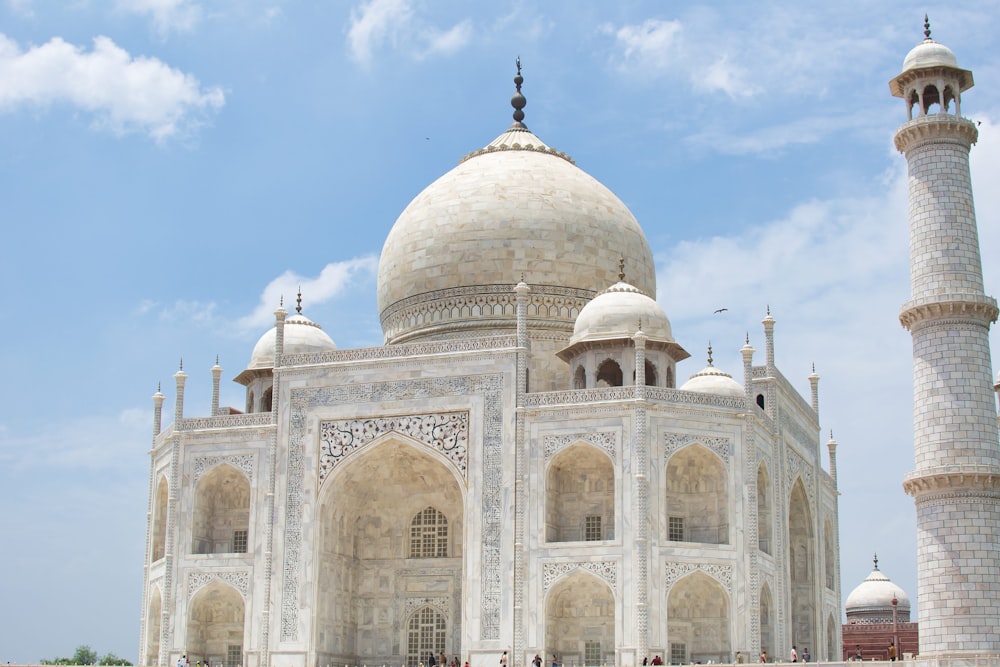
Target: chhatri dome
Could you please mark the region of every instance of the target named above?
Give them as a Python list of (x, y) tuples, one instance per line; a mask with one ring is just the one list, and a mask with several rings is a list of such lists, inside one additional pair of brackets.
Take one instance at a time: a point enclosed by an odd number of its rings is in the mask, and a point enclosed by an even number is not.
[(633, 336), (640, 324), (648, 339), (673, 343), (671, 326), (666, 314), (655, 300), (634, 286), (624, 281), (623, 267), (620, 267), (619, 281), (598, 295), (583, 308), (576, 319), (570, 341), (571, 345), (584, 341), (614, 339)]
[[(863, 582), (854, 589), (846, 599), (845, 610), (848, 624), (893, 623), (893, 607), (896, 606), (898, 623), (907, 623), (910, 619), (910, 602), (906, 593), (879, 570), (877, 554), (874, 559), (874, 569)], [(896, 605), (892, 605), (895, 599)]]
[(688, 381), (680, 387), (681, 390), (712, 394), (740, 397), (745, 395), (745, 388), (733, 379), (732, 376), (713, 366), (712, 347), (709, 343), (707, 366), (696, 374), (692, 375)]
[(566, 343), (579, 310), (599, 292), (616, 281), (614, 269), (621, 255), (628, 261), (632, 284), (641, 292), (655, 296), (655, 273), (652, 252), (636, 219), (621, 200), (562, 153), (547, 145), (523, 124), (525, 99), (521, 92), (522, 79), (518, 61), (513, 124), (486, 147), (473, 152), (416, 196), (400, 215), (388, 235), (381, 254), (378, 273), (378, 303), (386, 344), (510, 333), (515, 331), (514, 287), (521, 275), (531, 288), (527, 330), (538, 353), (544, 347), (554, 352)]
[[(302, 296), (300, 291), (297, 298), (296, 313), (285, 318), (283, 355), (290, 355), (323, 352), (335, 350), (336, 346), (334, 342), (321, 326), (302, 314)], [(276, 336), (276, 327), (272, 326), (260, 338), (254, 347), (246, 370), (235, 378), (234, 381), (244, 384), (263, 371), (269, 373), (274, 367)]]

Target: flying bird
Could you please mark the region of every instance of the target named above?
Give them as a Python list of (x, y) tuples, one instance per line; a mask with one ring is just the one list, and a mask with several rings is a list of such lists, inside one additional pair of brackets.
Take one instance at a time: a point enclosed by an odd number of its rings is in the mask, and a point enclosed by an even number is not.
[(714, 311), (714, 314), (716, 314), (728, 311), (728, 308), (721, 308)]

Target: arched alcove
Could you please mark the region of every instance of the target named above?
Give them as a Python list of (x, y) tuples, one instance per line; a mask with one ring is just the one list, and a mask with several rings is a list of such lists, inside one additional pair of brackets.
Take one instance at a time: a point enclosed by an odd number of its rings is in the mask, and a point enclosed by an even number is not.
[(674, 583), (669, 592), (667, 602), (667, 616), (670, 663), (728, 663), (733, 662), (729, 597), (717, 580), (701, 572), (694, 572)]
[(168, 485), (165, 477), (160, 477), (154, 497), (151, 558), (152, 562), (162, 559), (165, 555), (166, 524), (168, 500)]
[(146, 611), (145, 660), (144, 665), (157, 665), (159, 661), (160, 640), (161, 630), (162, 600), (159, 588), (155, 587), (150, 594)]
[(816, 540), (812, 514), (802, 480), (799, 477), (793, 485), (789, 501), (788, 519), (789, 533), (789, 576), (791, 608), (791, 622), (792, 642), (800, 646), (815, 646), (814, 630), (816, 623), (817, 605), (814, 592), (816, 572)]
[(463, 580), (464, 496), (454, 468), (428, 446), (392, 434), (341, 461), (321, 489), (317, 515), (315, 629), (317, 663), (322, 665), (407, 664), (411, 653), (426, 663), (428, 642), (448, 653), (460, 650), (461, 614), (448, 614), (437, 605), (425, 606), (426, 597), (461, 599)]
[(611, 359), (606, 359), (599, 364), (596, 376), (596, 387), (618, 387), (623, 386), (623, 373), (619, 363)]
[(761, 462), (758, 467), (757, 474), (757, 511), (758, 533), (758, 547), (763, 552), (773, 556), (773, 525), (774, 521), (771, 498), (772, 492), (769, 474), (765, 463)]
[(545, 654), (557, 655), (561, 664), (589, 667), (615, 664), (615, 602), (613, 592), (605, 582), (594, 575), (583, 570), (576, 570), (557, 581), (548, 594), (545, 606)]
[(828, 517), (824, 522), (824, 577), (826, 589), (835, 590), (836, 578), (836, 559), (835, 538), (831, 522)]
[(199, 590), (190, 602), (186, 640), (184, 644), (189, 662), (216, 665), (222, 664), (226, 667), (237, 667), (243, 664), (243, 656), (245, 625), (245, 604), (242, 596), (235, 588), (217, 579)]
[(838, 640), (837, 626), (831, 613), (828, 617), (826, 627), (826, 653), (825, 660), (830, 661), (842, 660), (841, 651), (837, 649), (837, 638)]
[(586, 389), (586, 372), (584, 366), (581, 365), (576, 368), (573, 379), (573, 389)]
[(645, 377), (645, 382), (647, 386), (658, 386), (658, 374), (656, 365), (650, 359), (645, 359), (644, 363)]
[[(774, 607), (773, 600), (769, 586), (765, 582), (760, 591), (759, 621), (760, 631), (760, 642), (761, 652), (766, 651), (771, 654), (778, 649), (775, 643), (774, 614)], [(773, 659), (778, 659), (775, 653)]]
[(667, 539), (671, 541), (729, 544), (729, 511), (727, 475), (725, 467), (717, 455), (702, 445), (696, 443), (687, 446), (674, 453), (668, 460), (665, 477), (667, 525)]
[(220, 464), (204, 474), (199, 480), (196, 488), (192, 522), (192, 553), (199, 554), (222, 553), (247, 553), (249, 544), (250, 486), (249, 481), (243, 472), (228, 464)]
[(560, 451), (549, 463), (546, 474), (545, 498), (546, 540), (550, 542), (595, 541), (614, 539), (615, 503), (615, 479), (613, 463), (605, 452), (590, 444), (578, 442)]

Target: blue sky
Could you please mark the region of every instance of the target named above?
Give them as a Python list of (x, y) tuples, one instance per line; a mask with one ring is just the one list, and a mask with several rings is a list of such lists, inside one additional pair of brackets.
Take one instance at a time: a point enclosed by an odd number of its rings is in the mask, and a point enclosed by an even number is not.
[(524, 64), (527, 126), (617, 193), (641, 222), (657, 258), (659, 295), (678, 339), (695, 357), (680, 368), (681, 379), (699, 370), (710, 339), (717, 366), (738, 375), (745, 331), (763, 360), (762, 316), (768, 303), (775, 319), (778, 367), (808, 396), (809, 364), (817, 364), (824, 437), (831, 428), (839, 445), (843, 596), (868, 574), (876, 550), (884, 572), (916, 601), (915, 511), (900, 482), (912, 465), (911, 341), (896, 316), (908, 293), (905, 161), (892, 147), (892, 136), (906, 112), (886, 86), (922, 35), (923, 12), (930, 13), (934, 38), (950, 46), (978, 83), (963, 98), (963, 113), (982, 123), (972, 161), (988, 294), (998, 293), (1000, 142), (1000, 2), (914, 4), (900, 1), (819, 3), (779, 0), (771, 3), (551, 2), (192, 0), (0, 0), (0, 273), (4, 336), (0, 356), (8, 378), (0, 387), (0, 661), (27, 662), (71, 653), (81, 643), (135, 660), (137, 654), (152, 413), (150, 397), (161, 380), (172, 415), (173, 373), (184, 356), (187, 416), (208, 414), (215, 355), (224, 367), (222, 404), (243, 406), (242, 388), (233, 383), (282, 295), (291, 300), (301, 284), (306, 312), (343, 348), (381, 344), (374, 273), (383, 241), (395, 218), (421, 189), (508, 127), (515, 56)]

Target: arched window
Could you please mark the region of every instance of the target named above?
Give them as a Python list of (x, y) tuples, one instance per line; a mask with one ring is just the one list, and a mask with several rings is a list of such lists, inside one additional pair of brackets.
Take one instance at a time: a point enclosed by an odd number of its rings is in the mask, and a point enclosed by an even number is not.
[(756, 402), (760, 409), (764, 410), (765, 408), (765, 402), (764, 395), (762, 394), (758, 394), (756, 398)]
[(645, 371), (645, 381), (647, 386), (657, 386), (658, 384), (657, 370), (655, 365), (650, 360), (646, 359), (644, 363)]
[(437, 656), (445, 652), (446, 628), (446, 621), (444, 615), (430, 607), (422, 607), (416, 611), (410, 619), (407, 628), (407, 649), (406, 664), (413, 666), (420, 664), (427, 664), (427, 658), (431, 655)]
[(609, 386), (612, 387), (619, 387), (623, 385), (623, 373), (619, 364), (615, 361), (610, 359), (606, 359), (599, 365), (596, 380), (596, 386), (601, 387)]
[(574, 389), (586, 389), (586, 373), (584, 367), (582, 366), (578, 366), (574, 374), (573, 385)]
[(674, 373), (672, 367), (667, 367), (665, 374), (665, 381), (664, 386), (668, 388), (675, 388)]
[(448, 528), (447, 519), (444, 514), (432, 507), (428, 507), (416, 514), (410, 523), (410, 547), (409, 552), (410, 558), (442, 558), (447, 557), (448, 538)]
[(262, 398), (261, 412), (270, 412), (272, 409), (272, 396), (273, 388), (269, 386), (265, 391)]
[(248, 414), (254, 412), (254, 402), (255, 396), (253, 390), (247, 392), (246, 411)]

